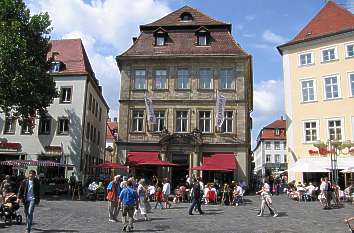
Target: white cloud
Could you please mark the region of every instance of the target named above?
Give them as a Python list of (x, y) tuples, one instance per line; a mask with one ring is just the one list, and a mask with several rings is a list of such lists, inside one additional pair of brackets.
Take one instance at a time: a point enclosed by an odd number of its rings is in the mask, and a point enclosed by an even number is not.
[(284, 104), (283, 97), (284, 93), (283, 88), (283, 80), (267, 80), (255, 84), (254, 93), (254, 100), (253, 98), (254, 106), (254, 111), (252, 114), (253, 119), (252, 142), (253, 148), (256, 139), (261, 128), (275, 120), (280, 118), (280, 117), (284, 112)]
[(249, 22), (252, 21), (256, 18), (255, 15), (249, 15), (244, 18)]
[(278, 45), (286, 43), (288, 40), (288, 39), (269, 30), (265, 30), (262, 35), (262, 39), (266, 42), (274, 45)]
[(47, 11), (52, 21), (53, 31), (53, 37), (60, 38), (81, 38), (87, 52), (94, 71), (103, 88), (103, 94), (111, 109), (110, 114), (111, 117), (116, 117), (118, 112), (118, 104), (120, 88), (120, 75), (115, 61), (115, 57), (123, 52), (131, 46), (133, 36), (137, 36), (139, 32), (139, 25), (149, 23), (162, 17), (171, 11), (165, 0), (141, 0), (137, 1), (125, 0), (42, 0), (28, 0), (27, 3), (32, 13)]

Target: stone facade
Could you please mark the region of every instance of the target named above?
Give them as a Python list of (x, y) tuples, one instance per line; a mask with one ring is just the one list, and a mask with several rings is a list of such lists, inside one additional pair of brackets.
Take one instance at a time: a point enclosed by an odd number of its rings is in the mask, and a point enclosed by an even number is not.
[[(166, 160), (179, 164), (180, 168), (165, 168), (155, 172), (161, 175), (166, 175), (175, 180), (173, 176), (191, 174), (191, 167), (202, 165), (202, 154), (220, 152), (234, 152), (237, 163), (233, 179), (248, 180), (249, 166), (250, 136), (250, 113), (252, 106), (252, 76), (251, 57), (247, 54), (222, 54), (218, 55), (188, 54), (181, 56), (171, 53), (161, 56), (157, 53), (149, 57), (129, 55), (129, 50), (124, 54), (116, 58), (121, 72), (121, 89), (119, 119), (119, 140), (118, 145), (120, 158), (124, 161), (130, 151), (158, 151), (162, 160)], [(217, 92), (226, 98), (225, 111), (232, 112), (232, 128), (226, 133), (215, 125), (216, 98)], [(148, 123), (144, 99), (145, 95), (151, 98), (155, 113), (164, 112), (164, 130), (154, 130), (154, 125)], [(211, 69), (211, 88), (205, 89), (200, 88), (200, 71), (204, 68)], [(178, 111), (187, 111), (187, 129), (183, 132), (177, 132), (177, 119), (176, 115)], [(182, 68), (188, 71), (188, 88), (181, 89), (177, 87), (178, 70)], [(231, 87), (227, 89), (221, 88), (221, 71), (226, 68), (231, 70), (232, 76)], [(143, 125), (141, 132), (134, 132), (134, 121), (133, 112), (137, 110), (143, 112)], [(145, 87), (137, 90), (134, 85), (136, 70), (145, 70)], [(156, 70), (166, 70), (165, 89), (156, 89)], [(200, 116), (203, 112), (208, 112), (208, 119), (210, 130), (201, 133)], [(195, 14), (196, 9), (185, 7), (177, 11), (187, 11)], [(167, 31), (172, 38), (174, 32)], [(197, 172), (193, 171), (197, 175), (205, 175)], [(135, 42), (132, 48), (139, 43)], [(149, 30), (143, 32), (149, 34)]]

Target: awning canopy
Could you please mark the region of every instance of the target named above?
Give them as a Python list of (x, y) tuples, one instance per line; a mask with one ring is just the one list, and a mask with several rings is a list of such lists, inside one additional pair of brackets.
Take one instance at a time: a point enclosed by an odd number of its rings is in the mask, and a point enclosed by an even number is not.
[(127, 171), (127, 167), (119, 163), (106, 162), (106, 163), (97, 164), (95, 167), (97, 168), (110, 169), (114, 169)]
[(203, 161), (202, 166), (198, 166), (192, 167), (192, 170), (216, 171), (229, 172), (233, 172), (236, 168), (235, 157), (234, 153), (214, 153), (216, 154), (208, 155), (204, 154), (203, 157)]
[[(288, 171), (295, 172), (306, 172), (310, 173), (323, 172), (330, 172), (331, 168), (331, 161), (330, 157), (303, 157), (305, 158), (301, 158), (294, 164), (288, 170)], [(349, 168), (349, 167), (353, 166), (354, 162), (354, 157), (337, 157), (337, 169), (340, 170)]]
[(177, 164), (166, 161), (164, 161), (160, 160), (159, 156), (159, 152), (128, 152), (127, 163), (127, 165), (134, 166), (150, 165), (151, 166), (164, 166), (168, 167), (177, 166)]

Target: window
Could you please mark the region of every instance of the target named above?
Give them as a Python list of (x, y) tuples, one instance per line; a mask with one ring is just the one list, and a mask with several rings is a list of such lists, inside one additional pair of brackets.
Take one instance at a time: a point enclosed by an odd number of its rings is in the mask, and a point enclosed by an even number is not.
[(60, 72), (61, 64), (59, 61), (53, 61), (55, 62), (51, 62), (50, 68), (50, 72), (57, 73), (55, 72)]
[(155, 41), (156, 39), (155, 44), (157, 46), (164, 46), (165, 44), (165, 36), (163, 35), (158, 35), (154, 38), (156, 38)]
[(271, 148), (271, 143), (269, 142), (265, 142), (265, 148), (266, 150), (270, 150)]
[(8, 119), (7, 117), (5, 121), (4, 134), (15, 134), (16, 120), (17, 119), (13, 118), (9, 117)]
[(342, 122), (340, 119), (335, 119), (337, 120), (328, 120), (328, 129), (329, 139), (332, 140), (342, 140), (343, 136), (342, 135), (343, 130), (342, 127), (343, 127)]
[(39, 125), (38, 134), (41, 135), (46, 135), (50, 134), (51, 124), (51, 118), (47, 117), (42, 117), (41, 119), (40, 117)]
[(155, 114), (156, 120), (156, 124), (154, 124), (154, 131), (157, 132), (161, 132), (165, 127), (165, 112), (161, 111), (156, 111)]
[(182, 13), (180, 17), (181, 21), (192, 21), (193, 19), (192, 15), (188, 12), (183, 12), (185, 13)]
[(336, 55), (336, 50), (335, 48), (332, 48), (328, 49), (322, 50), (322, 61), (325, 62), (331, 61), (336, 59), (337, 58)]
[(354, 97), (354, 73), (353, 73), (349, 75), (350, 86), (351, 92), (351, 96)]
[(98, 113), (98, 102), (96, 100), (96, 103), (95, 107), (96, 105), (95, 110), (95, 117), (97, 117)]
[(134, 88), (137, 89), (146, 89), (146, 71), (144, 70), (135, 70), (135, 71)]
[(200, 75), (199, 84), (199, 88), (204, 89), (211, 89), (212, 87), (212, 73), (211, 69), (207, 68), (203, 68), (201, 69), (200, 70)]
[(88, 121), (86, 131), (86, 139), (89, 140), (90, 138), (90, 124)]
[(198, 37), (198, 45), (201, 46), (206, 46), (208, 43), (207, 39), (207, 35), (205, 34), (199, 34)]
[(25, 121), (24, 120), (21, 126), (21, 134), (25, 135), (29, 135), (32, 134), (32, 130), (30, 126), (29, 122)]
[(177, 88), (180, 89), (188, 89), (189, 87), (189, 74), (188, 69), (184, 69), (182, 68), (177, 70)]
[(143, 132), (144, 113), (144, 111), (133, 111), (132, 117), (133, 115), (133, 120), (132, 124), (133, 122), (132, 131), (135, 132)]
[(277, 141), (275, 142), (274, 143), (274, 149), (276, 150), (280, 150), (280, 143), (281, 142)]
[(284, 163), (287, 163), (287, 154), (284, 154)]
[(97, 144), (99, 147), (100, 143), (100, 139), (101, 135), (99, 130), (98, 132), (97, 137)]
[(354, 57), (354, 44), (350, 44), (352, 45), (347, 45), (346, 48), (347, 53), (347, 57)]
[(340, 97), (339, 92), (338, 82), (338, 78), (337, 76), (333, 76), (331, 77), (327, 77), (324, 79), (325, 85), (325, 93), (326, 99), (333, 99), (338, 98)]
[(315, 101), (315, 89), (314, 80), (303, 80), (305, 81), (301, 81), (302, 95), (302, 102), (306, 102)]
[(313, 64), (313, 53), (303, 53), (305, 54), (300, 54), (299, 57), (299, 63), (301, 66)]
[(318, 131), (319, 124), (318, 126), (318, 121), (307, 121), (309, 122), (304, 122), (304, 136), (305, 142), (315, 142), (319, 139), (318, 136)]
[(92, 94), (90, 94), (89, 99), (89, 106), (88, 104), (89, 112), (91, 110), (92, 102)]
[(278, 136), (280, 135), (280, 129), (276, 128), (275, 131), (275, 135)]
[(167, 70), (156, 70), (155, 73), (155, 89), (167, 89)]
[(92, 108), (92, 114), (94, 114), (95, 110), (95, 103), (96, 101), (93, 97)]
[(176, 114), (176, 132), (187, 132), (188, 116), (188, 112), (186, 111), (177, 111)]
[(65, 87), (61, 88), (61, 103), (70, 103), (71, 101), (72, 92), (72, 88), (70, 87)]
[(99, 113), (99, 121), (101, 121), (102, 117), (102, 108), (100, 106)]
[(275, 163), (281, 163), (280, 156), (280, 154), (275, 154)]
[(69, 119), (65, 118), (59, 118), (58, 123), (58, 128), (57, 133), (60, 135), (65, 135), (69, 134)]
[(206, 133), (211, 132), (211, 112), (209, 111), (203, 111), (199, 112), (199, 128), (201, 132)]
[(266, 154), (266, 163), (270, 163), (271, 161), (271, 155), (270, 154)]
[(226, 133), (232, 133), (233, 131), (233, 112), (231, 111), (225, 111), (224, 114), (224, 121), (221, 128), (221, 132)]
[(221, 89), (230, 89), (232, 88), (233, 78), (233, 73), (232, 69), (228, 68), (226, 69), (222, 69), (220, 72), (220, 83)]

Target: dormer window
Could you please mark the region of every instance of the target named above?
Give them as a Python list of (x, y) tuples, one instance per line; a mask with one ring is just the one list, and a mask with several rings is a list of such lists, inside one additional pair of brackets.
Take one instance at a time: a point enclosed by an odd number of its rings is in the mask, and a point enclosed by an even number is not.
[(275, 135), (278, 136), (280, 135), (280, 130), (281, 129), (277, 128), (275, 130)]
[(188, 21), (186, 22), (191, 21), (193, 20), (193, 15), (192, 17), (191, 13), (187, 12), (183, 12), (185, 13), (182, 13), (180, 17), (181, 21), (186, 21), (184, 22)]
[(202, 27), (198, 29), (196, 33), (197, 37), (197, 45), (202, 46), (207, 46), (209, 43), (209, 31), (204, 27)]
[(52, 63), (51, 61), (50, 72), (57, 73), (55, 72), (60, 72), (61, 64), (61, 62), (57, 61), (53, 61)]
[(158, 28), (158, 29), (154, 31), (155, 42), (155, 46), (162, 46), (166, 45), (167, 33), (163, 28)]

